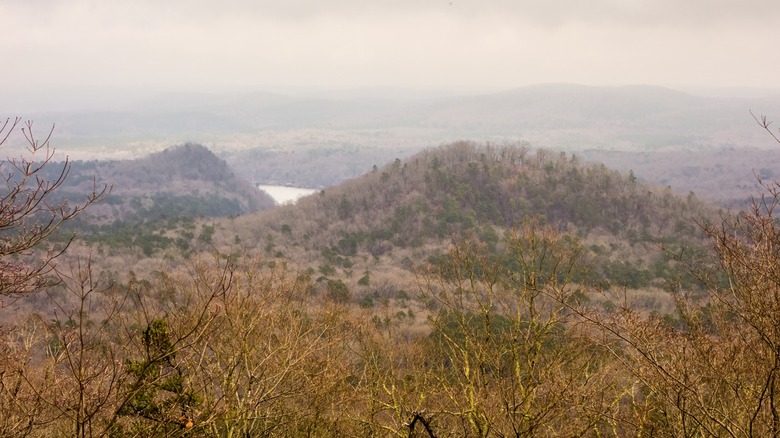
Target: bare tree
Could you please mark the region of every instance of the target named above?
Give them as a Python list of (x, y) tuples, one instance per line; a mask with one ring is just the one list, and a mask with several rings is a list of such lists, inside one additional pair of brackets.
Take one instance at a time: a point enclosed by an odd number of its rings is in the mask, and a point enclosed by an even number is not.
[[(53, 260), (60, 256), (69, 244), (70, 240), (56, 249), (50, 249), (37, 259), (31, 258), (32, 250), (48, 237), (63, 223), (76, 217), (90, 205), (103, 199), (112, 189), (108, 186), (99, 187), (93, 183), (93, 190), (81, 202), (53, 201), (55, 192), (63, 185), (70, 170), (70, 162), (66, 159), (53, 179), (43, 177), (43, 170), (48, 167), (58, 165), (54, 163), (54, 149), (49, 146), (54, 127), (41, 139), (34, 133), (32, 121), (25, 121), (21, 128), (28, 152), (27, 156), (0, 160), (0, 178), (4, 183), (3, 191), (0, 195), (0, 296), (12, 297), (26, 294), (40, 289), (46, 282), (46, 274), (51, 271)], [(18, 118), (7, 119), (0, 126), (0, 145), (5, 144), (22, 120)]]

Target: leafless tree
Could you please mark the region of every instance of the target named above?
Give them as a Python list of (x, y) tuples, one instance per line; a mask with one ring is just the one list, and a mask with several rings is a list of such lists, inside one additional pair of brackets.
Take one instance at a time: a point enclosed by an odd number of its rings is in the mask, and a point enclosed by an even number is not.
[[(60, 164), (54, 162), (54, 150), (49, 143), (55, 126), (41, 139), (35, 134), (32, 121), (25, 121), (20, 128), (28, 152), (25, 156), (0, 160), (0, 178), (4, 183), (0, 198), (0, 297), (15, 297), (38, 290), (46, 284), (46, 274), (51, 272), (52, 262), (64, 252), (70, 241), (42, 253), (40, 257), (32, 257), (33, 251), (63, 223), (76, 217), (90, 205), (103, 199), (112, 189), (106, 185), (100, 187), (93, 182), (93, 190), (81, 201), (55, 200), (54, 195), (66, 180), (70, 167), (68, 159)], [(21, 118), (8, 119), (0, 125), (0, 145), (4, 145), (20, 124)], [(51, 166), (62, 166), (52, 180), (43, 176), (44, 169)]]

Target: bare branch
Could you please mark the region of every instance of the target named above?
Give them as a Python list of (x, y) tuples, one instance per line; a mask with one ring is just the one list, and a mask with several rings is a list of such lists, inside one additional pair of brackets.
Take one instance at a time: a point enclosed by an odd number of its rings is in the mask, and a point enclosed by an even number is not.
[(751, 110), (749, 112), (756, 122), (769, 133), (776, 142), (780, 143), (780, 138), (772, 132), (770, 126), (772, 122), (768, 120), (766, 115), (756, 116)]
[[(10, 158), (0, 161), (0, 178), (5, 181), (5, 190), (0, 196), (0, 296), (19, 296), (35, 291), (49, 283), (45, 278), (51, 270), (51, 265), (68, 247), (72, 238), (60, 243), (59, 248), (41, 252), (43, 256), (32, 257), (39, 245), (53, 234), (62, 223), (74, 219), (92, 204), (103, 200), (110, 192), (113, 187), (106, 185), (99, 189), (93, 179), (93, 191), (81, 202), (72, 203), (67, 200), (51, 202), (55, 195), (67, 178), (71, 165), (67, 157), (55, 178), (49, 179), (43, 176), (43, 169), (53, 165), (54, 149), (49, 146), (54, 129), (54, 124), (43, 139), (38, 139), (34, 132), (32, 121), (25, 121), (21, 131), (28, 144), (29, 157)], [(8, 118), (0, 127), (0, 146), (6, 141), (22, 119), (18, 118)], [(43, 156), (35, 157), (39, 151), (43, 152)]]

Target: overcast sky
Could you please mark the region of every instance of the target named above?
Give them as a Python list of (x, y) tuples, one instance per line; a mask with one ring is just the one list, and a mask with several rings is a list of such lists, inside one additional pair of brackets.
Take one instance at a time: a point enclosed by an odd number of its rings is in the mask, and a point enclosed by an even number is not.
[(40, 95), (62, 100), (77, 95), (86, 102), (110, 97), (169, 91), (273, 90), (294, 87), (336, 89), (381, 86), (449, 90), (494, 91), (541, 83), (564, 82), (592, 85), (650, 84), (680, 86), (780, 88), (780, 0), (221, 0), (143, 0), (121, 1), (95, 0), (0, 0), (0, 94), (7, 102), (40, 101)]

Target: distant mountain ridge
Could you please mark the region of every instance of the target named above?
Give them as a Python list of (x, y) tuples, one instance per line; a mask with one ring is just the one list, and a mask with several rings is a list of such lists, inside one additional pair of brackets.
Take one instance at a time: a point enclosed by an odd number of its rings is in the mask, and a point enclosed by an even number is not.
[[(780, 102), (773, 93), (763, 97), (704, 97), (655, 86), (596, 87), (571, 84), (543, 84), (489, 94), (423, 96), (416, 100), (399, 91), (395, 99), (391, 90), (347, 90), (342, 97), (337, 94), (287, 95), (275, 93), (178, 93), (161, 95), (114, 111), (69, 112), (51, 113), (32, 118), (44, 125), (57, 121), (55, 136), (57, 151), (78, 158), (91, 157), (107, 159), (143, 157), (168, 145), (194, 140), (207, 144), (243, 178), (253, 182), (282, 181), (302, 187), (327, 187), (360, 175), (376, 165), (432, 147), (462, 140), (489, 141), (495, 144), (528, 141), (535, 147), (592, 155), (596, 161), (607, 161), (624, 170), (634, 169), (639, 178), (670, 186), (681, 193), (691, 192), (732, 206), (755, 194), (753, 169), (771, 168), (776, 175), (780, 170), (764, 162), (761, 152), (741, 152), (774, 147), (747, 111), (773, 116), (780, 113)], [(739, 167), (733, 159), (712, 160), (723, 155), (729, 150), (739, 157)], [(653, 168), (647, 166), (646, 152), (656, 157)], [(686, 159), (665, 159), (666, 152), (674, 152)], [(718, 187), (718, 192), (707, 193), (706, 187)]]
[[(774, 99), (701, 97), (658, 86), (595, 87), (571, 84), (542, 84), (491, 94), (396, 99), (355, 97), (336, 98), (331, 93), (320, 97), (295, 96), (263, 92), (214, 94), (200, 93), (179, 93), (165, 94), (129, 105), (120, 111), (62, 112), (44, 116), (57, 122), (60, 142), (70, 147), (104, 138), (107, 143), (146, 139), (174, 138), (207, 136), (222, 140), (239, 133), (250, 134), (265, 130), (314, 129), (335, 129), (342, 130), (415, 128), (424, 130), (432, 138), (439, 138), (440, 130), (448, 130), (457, 138), (477, 139), (489, 136), (518, 136), (544, 147), (587, 149), (598, 145), (614, 149), (618, 139), (637, 148), (651, 149), (662, 146), (687, 146), (678, 141), (683, 134), (691, 138), (706, 138), (744, 125), (742, 119), (748, 109), (755, 109), (765, 113), (780, 112), (780, 104)], [(548, 134), (561, 141), (551, 130), (582, 130), (578, 144), (570, 140), (562, 144), (538, 143)], [(652, 134), (655, 141), (645, 141)]]

